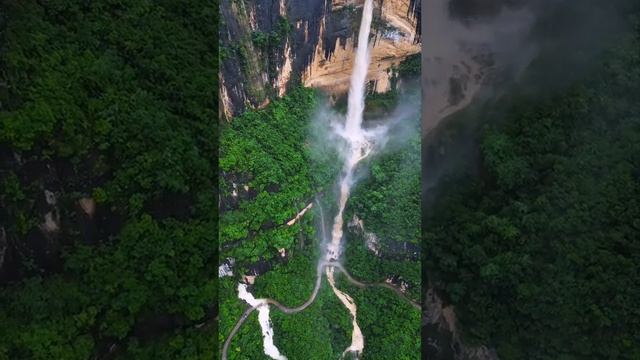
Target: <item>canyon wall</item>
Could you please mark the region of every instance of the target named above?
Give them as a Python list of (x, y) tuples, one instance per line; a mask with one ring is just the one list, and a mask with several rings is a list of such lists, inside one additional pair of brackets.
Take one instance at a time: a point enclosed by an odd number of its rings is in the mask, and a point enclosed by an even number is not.
[[(357, 40), (354, 35), (353, 28), (358, 25), (360, 17), (359, 7), (363, 1), (355, 1), (333, 0), (332, 18), (327, 28), (327, 36), (320, 41), (316, 48), (316, 52), (312, 62), (305, 70), (303, 77), (303, 81), (306, 86), (320, 88), (331, 94), (341, 94), (347, 92), (349, 85), (349, 77), (353, 66), (354, 54), (354, 45)], [(373, 42), (371, 50), (371, 64), (366, 79), (373, 83), (375, 91), (382, 92), (389, 90), (392, 68), (400, 63), (406, 57), (420, 52), (419, 36), (416, 32), (417, 21), (416, 14), (411, 1), (407, 0), (387, 0), (382, 2), (378, 2), (374, 13), (375, 19), (373, 26)]]
[[(243, 0), (222, 0), (220, 4), (221, 21), (220, 28), (220, 117), (228, 119), (248, 108), (260, 108), (267, 105), (270, 100), (283, 95), (293, 83), (322, 89), (331, 94), (343, 94), (348, 90), (349, 76), (354, 56), (354, 51), (363, 0), (258, 0), (250, 2)], [(408, 56), (420, 52), (420, 0), (376, 0), (375, 5), (372, 38), (372, 63), (367, 76), (376, 91), (386, 91), (389, 87), (389, 79), (392, 74), (392, 67)]]

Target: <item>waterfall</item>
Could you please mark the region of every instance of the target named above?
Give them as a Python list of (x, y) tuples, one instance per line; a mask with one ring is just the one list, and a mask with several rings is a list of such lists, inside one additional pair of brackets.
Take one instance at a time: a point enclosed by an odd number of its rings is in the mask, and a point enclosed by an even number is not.
[[(353, 184), (353, 175), (357, 164), (363, 159), (369, 155), (372, 149), (372, 143), (367, 133), (362, 127), (363, 114), (365, 102), (365, 95), (366, 77), (370, 60), (368, 43), (373, 13), (373, 0), (366, 0), (363, 9), (353, 70), (348, 97), (348, 108), (344, 128), (337, 131), (347, 142), (344, 166), (339, 184), (339, 198), (338, 211), (335, 217), (332, 232), (331, 240), (327, 247), (325, 261), (330, 262), (339, 260), (341, 252), (341, 242), (343, 234), (343, 212)], [(348, 353), (360, 354), (364, 348), (364, 338), (357, 322), (357, 306), (351, 297), (336, 287), (333, 267), (326, 267), (327, 279), (334, 293), (351, 314), (353, 327), (351, 344), (343, 353), (343, 357)]]
[(273, 338), (274, 332), (271, 323), (269, 314), (270, 312), (269, 306), (265, 299), (255, 299), (253, 295), (247, 291), (247, 285), (240, 283), (238, 286), (238, 297), (246, 302), (253, 307), (257, 307), (259, 323), (261, 327), (263, 338), (264, 353), (273, 359), (278, 360), (288, 360), (285, 356), (281, 355), (277, 347), (275, 346)]
[(334, 261), (339, 258), (343, 224), (343, 212), (353, 184), (353, 175), (356, 165), (363, 159), (368, 156), (372, 149), (371, 135), (362, 128), (366, 79), (369, 62), (369, 55), (368, 40), (370, 32), (373, 10), (372, 0), (366, 0), (363, 9), (363, 16), (358, 37), (358, 45), (356, 52), (348, 99), (348, 109), (344, 127), (336, 130), (340, 136), (347, 141), (347, 146), (343, 171), (339, 184), (340, 195), (338, 212), (334, 220), (334, 225), (332, 231), (332, 238), (327, 250), (326, 261)]
[(348, 99), (348, 109), (345, 127), (346, 127), (346, 134), (355, 136), (355, 139), (361, 138), (363, 132), (361, 128), (365, 101), (364, 102), (366, 80), (370, 59), (369, 49), (368, 45), (373, 11), (373, 5), (372, 0), (366, 0), (363, 8), (363, 12), (359, 32), (353, 71), (351, 78)]
[[(340, 260), (344, 221), (343, 214), (351, 189), (354, 184), (354, 172), (358, 163), (365, 158), (372, 152), (374, 143), (387, 132), (385, 128), (368, 131), (362, 128), (363, 113), (365, 102), (366, 78), (370, 61), (369, 46), (369, 41), (373, 12), (373, 0), (365, 0), (360, 27), (356, 52), (348, 97), (348, 108), (344, 125), (334, 129), (339, 136), (346, 141), (346, 147), (342, 152), (344, 163), (339, 183), (339, 204), (324, 257), (319, 259), (317, 284), (310, 300), (299, 308), (290, 309), (279, 305), (281, 310), (290, 313), (301, 311), (311, 304), (316, 295), (320, 285), (321, 269), (327, 262), (334, 265), (325, 267), (327, 279), (334, 293), (351, 314), (353, 327), (351, 344), (342, 354), (343, 358), (348, 353), (361, 354), (364, 348), (364, 338), (357, 322), (357, 307), (352, 297), (336, 287), (334, 275), (335, 267), (341, 268), (340, 264), (333, 263)], [(275, 360), (286, 360), (287, 358), (279, 352), (273, 341), (273, 330), (269, 316), (269, 302), (276, 303), (271, 299), (255, 299), (253, 295), (247, 291), (245, 283), (238, 286), (238, 297), (246, 302), (259, 313), (259, 322), (262, 330), (263, 338), (264, 353)], [(226, 353), (232, 334), (226, 343), (223, 352), (223, 359), (226, 359)], [(323, 234), (324, 239), (324, 217), (320, 206), (322, 220)], [(242, 318), (232, 333), (233, 334), (242, 323)], [(287, 225), (292, 225), (298, 217), (296, 217)], [(313, 205), (309, 204), (304, 212)]]

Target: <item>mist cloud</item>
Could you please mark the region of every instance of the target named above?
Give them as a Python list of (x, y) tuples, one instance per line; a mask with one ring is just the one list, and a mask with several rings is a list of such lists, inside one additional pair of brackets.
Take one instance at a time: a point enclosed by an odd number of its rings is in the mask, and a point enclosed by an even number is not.
[(441, 119), (466, 106), (472, 98), (482, 95), (488, 97), (499, 95), (506, 85), (520, 81), (525, 69), (536, 63), (535, 79), (527, 78), (522, 87), (550, 89), (561, 87), (582, 76), (592, 62), (606, 47), (615, 42), (630, 25), (625, 16), (626, 10), (638, 5), (634, 0), (602, 1), (596, 0), (424, 0), (422, 6), (423, 72), (423, 126), (425, 133), (437, 125)]
[(430, 0), (424, 2), (422, 11), (423, 57), (422, 69), (423, 75), (423, 128), (425, 133), (432, 129), (442, 118), (466, 106), (479, 90), (490, 83), (491, 76), (498, 73), (514, 78), (530, 63), (536, 52), (536, 45), (527, 39), (535, 22), (535, 15), (528, 6), (498, 6), (494, 4), (490, 12), (480, 11), (477, 16), (471, 16), (472, 10), (459, 13), (466, 8), (458, 4), (458, 13), (453, 13), (450, 0)]

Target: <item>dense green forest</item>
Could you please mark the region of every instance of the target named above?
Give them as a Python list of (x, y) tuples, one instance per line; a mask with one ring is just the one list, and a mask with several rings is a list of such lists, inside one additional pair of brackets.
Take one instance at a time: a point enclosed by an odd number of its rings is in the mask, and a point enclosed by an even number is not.
[(571, 61), (579, 59), (584, 73), (573, 66), (572, 79), (558, 86), (555, 80), (544, 76), (549, 63), (533, 63), (522, 84), (538, 84), (523, 91), (514, 91), (497, 103), (477, 107), (459, 116), (466, 119), (473, 117), (481, 121), (479, 165), (465, 162), (467, 169), (479, 169), (478, 173), (445, 178), (434, 190), (435, 199), (424, 215), (425, 245), (424, 264), (430, 279), (456, 309), (467, 343), (495, 345), (500, 359), (640, 359), (640, 309), (640, 242), (640, 23), (636, 16), (630, 31), (607, 45), (607, 51), (589, 59), (588, 52), (576, 52), (574, 60), (545, 54), (558, 72), (570, 68)]
[[(391, 90), (384, 93), (371, 93), (365, 99), (365, 122), (376, 122), (382, 119), (399, 122), (391, 126), (388, 140), (380, 154), (376, 154), (371, 161), (362, 165), (361, 178), (353, 190), (345, 211), (345, 219), (352, 221), (355, 215), (362, 222), (365, 233), (352, 228), (346, 233), (345, 264), (351, 273), (358, 278), (371, 282), (383, 281), (396, 277), (396, 282), (401, 281), (408, 285), (407, 296), (420, 303), (421, 282), (421, 263), (420, 259), (421, 243), (421, 172), (420, 89), (417, 83), (421, 74), (420, 66), (421, 54), (414, 54), (405, 59), (393, 68), (394, 75), (391, 80)], [(377, 240), (378, 255), (369, 249), (365, 239), (373, 234)], [(409, 108), (415, 110), (409, 115), (401, 115), (396, 110)], [(397, 86), (401, 80), (403, 85)]]
[(280, 248), (289, 249), (294, 245), (297, 234), (313, 232), (307, 222), (298, 222), (291, 226), (285, 225), (313, 200), (319, 183), (312, 176), (310, 164), (311, 159), (310, 148), (304, 145), (309, 133), (309, 122), (316, 100), (314, 90), (298, 87), (283, 98), (275, 101), (264, 110), (248, 111), (233, 119), (231, 123), (222, 128), (220, 139), (220, 186), (222, 201), (220, 224), (220, 243), (223, 250), (221, 257), (231, 256), (240, 263), (274, 257)]
[[(333, 293), (324, 279), (323, 284), (314, 303), (302, 312), (292, 315), (286, 315), (274, 309), (270, 312), (273, 324), (275, 345), (290, 359), (324, 359), (339, 358), (341, 353), (350, 344), (351, 320), (347, 311)], [(362, 359), (392, 358), (403, 359), (415, 359), (418, 355), (420, 313), (391, 291), (379, 288), (361, 289), (350, 286), (347, 282), (339, 281), (338, 286), (348, 292), (355, 300), (358, 305), (358, 319), (367, 343)], [(316, 264), (319, 255), (317, 242), (313, 242), (285, 264), (277, 265), (272, 270), (257, 278), (253, 291), (256, 297), (271, 297), (289, 306), (297, 306), (307, 300), (312, 291), (315, 282)], [(230, 348), (229, 359), (256, 359), (267, 358), (263, 353), (261, 332), (255, 312), (237, 334)], [(229, 277), (220, 279), (220, 345), (224, 342), (226, 336), (247, 306), (237, 298), (237, 281)]]
[(212, 359), (216, 353), (216, 224), (217, 80), (217, 1), (16, 1), (2, 1), (0, 65), (0, 227), (5, 231), (8, 249), (4, 257), (0, 301), (0, 359), (81, 359), (98, 358), (145, 359)]
[[(324, 211), (327, 232), (336, 209), (335, 182), (341, 169), (335, 142), (339, 141), (328, 134), (329, 118), (342, 119), (343, 114), (327, 109), (326, 100), (319, 92), (298, 86), (263, 109), (248, 111), (234, 118), (220, 130), (221, 220), (220, 225), (221, 259), (233, 259), (233, 275), (220, 278), (220, 302), (219, 343), (220, 347), (247, 306), (238, 296), (237, 286), (243, 275), (250, 275), (255, 268), (262, 272), (250, 289), (256, 298), (273, 298), (288, 306), (297, 306), (305, 302), (311, 294), (316, 280), (316, 266), (321, 253), (320, 203)], [(361, 179), (348, 205), (348, 220), (356, 213), (365, 221), (367, 231), (379, 233), (383, 252), (388, 250), (384, 245), (394, 242), (418, 243), (420, 238), (420, 147), (419, 117), (415, 116), (402, 125), (402, 137), (390, 141), (386, 150), (363, 165), (358, 175)], [(347, 311), (323, 278), (322, 286), (314, 304), (298, 314), (286, 315), (274, 308), (271, 312), (275, 345), (290, 359), (319, 359), (338, 358), (350, 342), (351, 321)], [(367, 343), (363, 358), (387, 358), (412, 359), (419, 356), (420, 313), (391, 290), (382, 288), (357, 289), (337, 275), (338, 285), (352, 295), (358, 304), (358, 319)], [(380, 282), (397, 274), (410, 284), (409, 296), (418, 301), (420, 285), (420, 262), (403, 260), (404, 250), (400, 247), (393, 258), (378, 257), (366, 248), (361, 232), (347, 231), (346, 267), (358, 278), (370, 282)], [(254, 312), (232, 341), (229, 353), (229, 359), (264, 358), (261, 332)], [(366, 103), (369, 116), (387, 116), (399, 102), (398, 89), (388, 93), (368, 95)], [(314, 206), (292, 226), (286, 224), (311, 202)], [(412, 107), (419, 101), (417, 89), (411, 89)], [(401, 76), (417, 76), (409, 70)]]

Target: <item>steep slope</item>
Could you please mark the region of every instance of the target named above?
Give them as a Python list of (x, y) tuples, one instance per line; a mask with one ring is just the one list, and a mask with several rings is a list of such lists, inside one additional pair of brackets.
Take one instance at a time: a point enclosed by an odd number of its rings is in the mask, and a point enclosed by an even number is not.
[[(272, 1), (262, 0), (254, 2), (223, 0), (220, 5), (222, 20), (220, 31), (221, 64), (220, 71), (220, 118), (229, 118), (241, 112), (246, 108), (262, 108), (274, 98), (283, 96), (289, 86), (301, 83), (311, 87), (321, 88), (331, 93), (344, 93), (348, 88), (349, 70), (353, 61), (353, 46), (357, 33), (356, 28), (363, 1), (294, 0), (288, 1)], [(374, 35), (376, 39), (372, 52), (372, 58), (377, 65), (368, 75), (368, 80), (380, 83), (375, 87), (379, 91), (389, 90), (389, 68), (408, 56), (419, 52), (419, 26), (420, 2), (413, 0), (385, 0), (376, 2), (374, 25)]]

